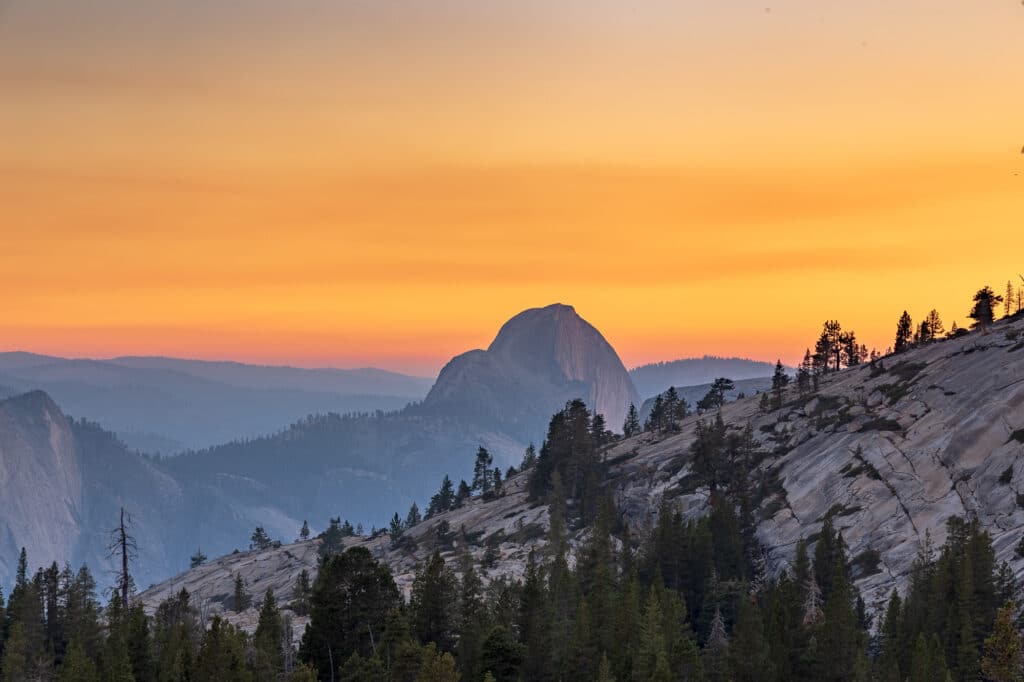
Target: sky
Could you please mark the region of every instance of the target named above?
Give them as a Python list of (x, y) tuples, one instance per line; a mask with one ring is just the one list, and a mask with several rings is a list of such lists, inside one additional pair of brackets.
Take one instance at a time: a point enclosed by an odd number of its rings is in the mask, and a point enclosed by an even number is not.
[(1024, 5), (1017, 0), (763, 0), (295, 0), (90, 0), (0, 0), (0, 349), (95, 357), (154, 354), (313, 366), (377, 366), (419, 374), (434, 374), (452, 354), (487, 345), (503, 321), (522, 309), (558, 302), (571, 304), (610, 339), (627, 366), (705, 353), (797, 362), (826, 318), (837, 318), (870, 346), (887, 348), (903, 308), (918, 320), (932, 308), (963, 326), (973, 291), (987, 283), (1000, 292), (1024, 270), (1020, 236), (1024, 223)]

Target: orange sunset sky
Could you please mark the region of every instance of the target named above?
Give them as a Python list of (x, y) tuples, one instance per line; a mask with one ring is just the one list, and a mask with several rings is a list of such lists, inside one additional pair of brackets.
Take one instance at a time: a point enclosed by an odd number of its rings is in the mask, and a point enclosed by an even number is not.
[(158, 354), (307, 365), (378, 366), (429, 375), (455, 353), (488, 344), (501, 322), (525, 307), (569, 302), (608, 337), (628, 365), (707, 353), (797, 361), (827, 316), (838, 318), (870, 345), (885, 349), (904, 307), (917, 319), (933, 307), (963, 326), (972, 293), (985, 283), (1001, 292), (1024, 268), (1024, 7), (1019, 0), (765, 0), (759, 3), (736, 0), (248, 0), (0, 0), (0, 348), (79, 356)]

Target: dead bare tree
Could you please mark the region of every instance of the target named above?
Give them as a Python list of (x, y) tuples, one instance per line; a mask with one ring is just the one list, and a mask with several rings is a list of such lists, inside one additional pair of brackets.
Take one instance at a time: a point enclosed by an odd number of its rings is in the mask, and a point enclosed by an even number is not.
[(132, 524), (131, 516), (121, 506), (120, 511), (120, 521), (118, 526), (110, 531), (111, 541), (108, 546), (109, 556), (120, 560), (120, 569), (115, 571), (115, 590), (120, 593), (123, 608), (128, 608), (130, 594), (132, 590), (133, 584), (129, 569), (131, 563), (137, 559), (138, 553), (137, 543), (133, 535), (129, 534), (129, 529)]

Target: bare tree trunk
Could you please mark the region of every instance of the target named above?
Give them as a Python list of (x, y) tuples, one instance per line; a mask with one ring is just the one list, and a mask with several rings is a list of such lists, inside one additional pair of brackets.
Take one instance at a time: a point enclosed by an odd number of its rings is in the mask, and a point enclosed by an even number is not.
[(121, 592), (122, 604), (124, 608), (128, 608), (129, 577), (128, 568), (129, 563), (127, 533), (125, 525), (125, 510), (121, 506), (120, 513), (119, 538), (121, 553)]

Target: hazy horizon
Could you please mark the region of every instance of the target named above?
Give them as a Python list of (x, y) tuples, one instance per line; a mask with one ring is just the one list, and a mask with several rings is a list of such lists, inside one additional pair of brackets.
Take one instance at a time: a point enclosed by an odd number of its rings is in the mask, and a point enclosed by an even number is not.
[(0, 123), (7, 132), (0, 154), (0, 199), (5, 207), (0, 344), (54, 354), (183, 356), (304, 365), (375, 366), (432, 374), (453, 354), (487, 345), (501, 322), (522, 309), (559, 300), (571, 303), (610, 340), (628, 365), (704, 353), (799, 360), (826, 317), (838, 319), (870, 347), (887, 348), (904, 307), (918, 320), (931, 308), (963, 326), (970, 302), (964, 293), (989, 283), (999, 292), (1022, 268), (1012, 248), (1024, 218), (1024, 95), (1016, 85), (1024, 58), (1024, 6), (1015, 1), (965, 4), (956, 0), (838, 3), (786, 0), (769, 4), (656, 0), (647, 3), (424, 0), (281, 3), (7, 0), (0, 10)]

